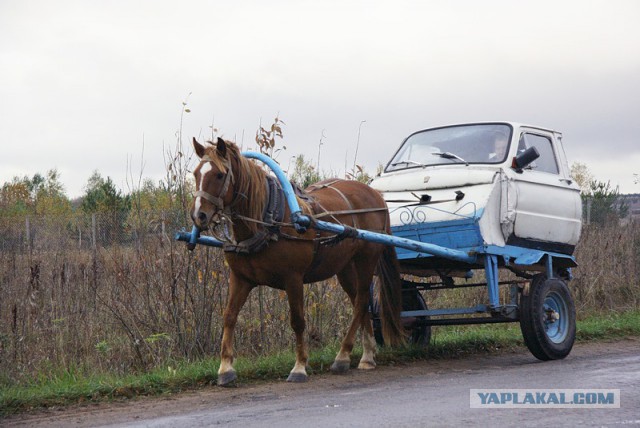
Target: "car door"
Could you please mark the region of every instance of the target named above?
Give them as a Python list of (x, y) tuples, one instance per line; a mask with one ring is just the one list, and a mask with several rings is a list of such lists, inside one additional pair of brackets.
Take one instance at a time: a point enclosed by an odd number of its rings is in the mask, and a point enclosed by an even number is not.
[(514, 174), (511, 189), (516, 195), (515, 215), (513, 233), (507, 240), (509, 244), (565, 253), (572, 253), (579, 239), (581, 224), (581, 204), (578, 186), (573, 183), (570, 177), (565, 158), (556, 134), (549, 131), (521, 128), (518, 146), (518, 153), (534, 146), (541, 156), (520, 173)]

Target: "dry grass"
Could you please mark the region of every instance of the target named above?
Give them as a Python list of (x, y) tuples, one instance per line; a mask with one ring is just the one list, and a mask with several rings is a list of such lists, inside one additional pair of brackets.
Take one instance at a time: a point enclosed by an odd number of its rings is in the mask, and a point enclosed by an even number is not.
[(579, 267), (573, 270), (574, 278), (571, 284), (576, 302), (576, 309), (579, 314), (586, 311), (616, 311), (630, 309), (637, 309), (640, 305), (640, 223), (635, 222), (624, 226), (613, 224), (602, 227), (594, 225), (584, 228), (580, 244), (576, 250), (576, 256)]
[[(69, 226), (69, 219), (32, 221), (31, 232), (38, 230), (37, 238), (28, 243), (18, 230), (25, 227), (23, 218), (3, 225), (0, 250), (0, 385), (25, 384), (44, 377), (53, 377), (69, 371), (93, 371), (122, 374), (168, 365), (175, 361), (193, 360), (218, 353), (223, 308), (226, 300), (228, 273), (220, 250), (201, 247), (192, 253), (187, 252), (185, 246), (160, 233), (135, 234), (130, 231), (111, 240), (120, 243), (90, 246), (86, 233), (79, 239), (78, 228)], [(640, 225), (587, 228), (576, 254), (580, 265), (574, 272), (573, 290), (579, 314), (636, 308), (640, 306)], [(293, 338), (288, 319), (288, 306), (284, 293), (262, 287), (254, 291), (242, 312), (236, 330), (236, 350), (242, 355), (256, 355), (293, 348)], [(350, 317), (350, 306), (345, 294), (333, 280), (307, 286), (305, 299), (309, 340), (312, 348), (341, 339)], [(429, 304), (433, 306), (476, 304), (486, 299), (485, 289), (456, 290), (451, 294), (434, 295)], [(176, 225), (167, 225), (167, 233), (175, 229)]]
[[(65, 227), (48, 219), (47, 224), (31, 221), (32, 232), (38, 226), (38, 239), (30, 245), (16, 233), (3, 233), (16, 238), (0, 252), (0, 384), (28, 383), (40, 376), (51, 376), (70, 367), (76, 370), (96, 370), (121, 374), (142, 370), (184, 359), (191, 360), (218, 353), (223, 308), (227, 297), (228, 272), (220, 249), (200, 247), (192, 253), (169, 237), (156, 234), (131, 242), (125, 237), (126, 243), (92, 247), (78, 242), (76, 233), (59, 234)], [(287, 301), (284, 293), (261, 286), (252, 293), (239, 318), (235, 340), (237, 350), (243, 355), (262, 354), (292, 347), (293, 335), (289, 326)], [(346, 295), (334, 282), (323, 282), (307, 286), (305, 301), (308, 323), (308, 336), (312, 346), (332, 340), (341, 335), (351, 315)], [(24, 228), (22, 221), (13, 224)]]

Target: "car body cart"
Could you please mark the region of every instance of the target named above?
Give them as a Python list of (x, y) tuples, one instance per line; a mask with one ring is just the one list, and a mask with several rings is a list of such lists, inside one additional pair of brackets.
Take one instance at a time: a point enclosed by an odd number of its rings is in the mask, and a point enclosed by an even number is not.
[[(406, 138), (384, 170), (369, 185), (381, 192), (389, 208), (392, 236), (310, 218), (302, 213), (290, 183), (275, 161), (261, 153), (245, 152), (244, 156), (264, 162), (282, 184), (295, 228), (313, 227), (319, 230), (340, 234), (348, 230), (350, 237), (395, 246), (403, 277), (403, 310), (401, 315), (414, 343), (428, 344), (431, 325), (519, 322), (525, 342), (534, 356), (542, 360), (561, 359), (570, 353), (575, 337), (575, 307), (567, 283), (571, 278), (571, 268), (576, 266), (573, 251), (580, 237), (582, 209), (578, 186), (571, 179), (560, 132), (511, 122), (486, 122), (446, 126), (419, 131)], [(469, 307), (445, 308), (428, 308), (425, 299), (429, 291), (465, 287), (486, 287), (488, 301)], [(175, 238), (196, 245), (222, 246), (221, 241), (202, 235), (195, 228), (191, 233), (179, 232)], [(377, 302), (372, 300), (371, 308), (377, 341), (382, 341), (377, 313)], [(513, 272), (516, 280), (500, 281), (500, 270)], [(501, 287), (506, 287), (508, 292), (500, 293)]]

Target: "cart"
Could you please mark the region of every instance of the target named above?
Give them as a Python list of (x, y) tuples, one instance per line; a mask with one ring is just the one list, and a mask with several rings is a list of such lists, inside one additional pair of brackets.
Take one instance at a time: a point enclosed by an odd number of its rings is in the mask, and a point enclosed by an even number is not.
[[(243, 156), (264, 162), (272, 171), (283, 187), (294, 225), (301, 230), (311, 227), (336, 234), (348, 232), (350, 237), (395, 246), (403, 275), (403, 322), (410, 331), (413, 343), (427, 345), (431, 335), (431, 326), (466, 324), (519, 322), (525, 343), (533, 355), (541, 360), (561, 359), (570, 354), (576, 335), (575, 306), (567, 283), (576, 264), (573, 251), (580, 237), (582, 211), (578, 187), (571, 179), (559, 131), (511, 122), (486, 122), (454, 125), (428, 129), (411, 134), (401, 145), (384, 171), (369, 184), (382, 193), (389, 208), (392, 236), (310, 218), (302, 213), (291, 185), (275, 161), (261, 153), (245, 152)], [(431, 291), (484, 286), (488, 300), (469, 307), (429, 308), (424, 297)], [(222, 242), (199, 234), (195, 227), (191, 232), (178, 232), (176, 239), (195, 245), (221, 246)], [(382, 342), (376, 300), (372, 299), (371, 308), (376, 340)], [(500, 270), (513, 272), (514, 280), (500, 281)]]

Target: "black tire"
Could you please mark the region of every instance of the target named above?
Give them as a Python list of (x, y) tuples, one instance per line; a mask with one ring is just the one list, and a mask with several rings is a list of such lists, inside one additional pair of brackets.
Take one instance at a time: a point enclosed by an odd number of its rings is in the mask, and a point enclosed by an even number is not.
[(567, 284), (561, 279), (557, 278), (547, 279), (545, 274), (538, 274), (533, 277), (529, 287), (528, 293), (522, 292), (520, 306), (520, 324), (525, 344), (533, 355), (542, 361), (563, 359), (569, 354), (574, 344), (576, 332), (576, 319), (574, 302)]
[[(403, 318), (402, 322), (409, 335), (409, 343), (418, 346), (425, 347), (429, 344), (431, 337), (431, 326), (419, 324), (420, 320), (426, 319), (429, 317), (417, 317), (413, 318)], [(404, 288), (402, 293), (403, 303), (402, 311), (419, 310), (427, 310), (427, 304), (419, 291), (412, 287), (410, 288)], [(383, 346), (384, 342), (379, 314), (379, 303), (372, 291), (370, 308), (371, 312), (375, 339), (378, 345)]]

